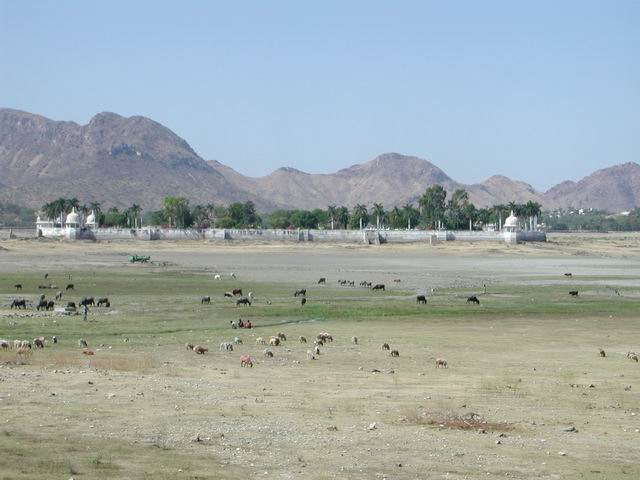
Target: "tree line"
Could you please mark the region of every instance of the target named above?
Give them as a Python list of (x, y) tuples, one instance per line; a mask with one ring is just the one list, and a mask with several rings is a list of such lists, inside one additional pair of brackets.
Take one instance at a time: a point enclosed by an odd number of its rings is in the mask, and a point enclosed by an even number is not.
[(60, 198), (42, 206), (42, 210), (49, 218), (62, 222), (64, 216), (73, 208), (86, 217), (90, 211), (94, 211), (98, 225), (109, 227), (137, 227), (143, 224), (152, 225), (161, 225), (178, 228), (249, 228), (360, 229), (369, 227), (401, 229), (423, 228), (466, 229), (470, 227), (479, 229), (488, 224), (497, 224), (513, 211), (517, 216), (526, 218), (541, 215), (541, 205), (531, 201), (524, 204), (512, 202), (487, 208), (478, 208), (470, 202), (468, 192), (462, 188), (449, 195), (441, 185), (435, 185), (426, 189), (425, 193), (418, 198), (416, 204), (408, 203), (401, 207), (396, 206), (388, 210), (380, 203), (375, 203), (369, 208), (362, 203), (351, 207), (331, 205), (324, 209), (302, 210), (278, 210), (263, 216), (259, 215), (253, 202), (237, 202), (226, 206), (211, 204), (193, 206), (187, 198), (178, 196), (165, 197), (160, 210), (142, 212), (141, 207), (136, 203), (122, 210), (112, 206), (104, 212), (99, 202), (83, 204), (76, 198)]

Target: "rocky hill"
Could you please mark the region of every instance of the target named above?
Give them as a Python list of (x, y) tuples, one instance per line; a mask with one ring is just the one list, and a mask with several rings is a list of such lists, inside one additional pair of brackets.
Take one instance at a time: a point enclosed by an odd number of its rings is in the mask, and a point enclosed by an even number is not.
[(499, 203), (537, 201), (548, 207), (564, 206), (587, 207), (618, 211), (640, 206), (640, 166), (634, 162), (600, 170), (578, 182), (564, 182), (542, 194), (526, 183), (496, 175), (479, 184), (465, 185), (450, 178), (443, 170), (423, 159), (394, 153), (383, 154), (368, 162), (351, 166), (331, 174), (309, 174), (293, 168), (281, 168), (266, 176), (257, 178), (248, 177), (217, 161), (205, 161), (181, 138), (157, 122), (140, 116), (126, 118), (113, 113), (101, 113), (93, 117), (87, 125), (51, 120), (41, 116), (10, 109), (0, 109), (0, 200), (36, 207), (58, 197), (77, 197), (83, 202), (100, 201), (105, 205), (128, 206), (135, 202), (146, 208), (158, 208), (166, 195), (182, 195), (197, 203), (227, 204), (234, 201), (252, 200), (262, 212), (280, 208), (324, 208), (328, 205), (347, 205), (381, 203), (388, 208), (417, 200), (427, 187), (439, 183), (448, 191), (465, 187), (476, 206), (487, 206)]
[(86, 125), (81, 126), (75, 123), (55, 121), (36, 115), (9, 109), (0, 109), (0, 177), (6, 186), (0, 186), (0, 198), (35, 207), (58, 197), (78, 197), (82, 202), (100, 201), (107, 205), (127, 206), (136, 201), (144, 207), (158, 207), (165, 195), (183, 195), (197, 202), (205, 203), (215, 201), (221, 203), (257, 198), (227, 181), (223, 175), (199, 157), (187, 143), (164, 126), (147, 118), (137, 116), (125, 118), (113, 113), (99, 113)]
[(560, 183), (546, 192), (545, 198), (548, 202), (568, 207), (572, 206), (577, 208), (586, 207), (595, 207), (613, 212), (618, 212), (631, 209), (640, 206), (640, 165), (630, 162), (599, 170), (577, 182), (567, 181)]

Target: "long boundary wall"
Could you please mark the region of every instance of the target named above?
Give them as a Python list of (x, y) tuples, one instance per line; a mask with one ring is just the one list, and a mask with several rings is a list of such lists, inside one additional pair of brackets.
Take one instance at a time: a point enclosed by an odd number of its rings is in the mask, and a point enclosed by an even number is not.
[(534, 242), (546, 242), (546, 233), (536, 231), (506, 232), (459, 231), (397, 230), (313, 230), (255, 229), (164, 229), (153, 227), (144, 227), (135, 229), (113, 228), (82, 229), (44, 228), (37, 232), (37, 236), (66, 238), (76, 240), (110, 241), (121, 240), (143, 240), (147, 241), (166, 240), (170, 241), (191, 240), (219, 240), (265, 242), (315, 242), (338, 243), (375, 244), (426, 243), (432, 244), (448, 241), (487, 241), (513, 243), (536, 241)]

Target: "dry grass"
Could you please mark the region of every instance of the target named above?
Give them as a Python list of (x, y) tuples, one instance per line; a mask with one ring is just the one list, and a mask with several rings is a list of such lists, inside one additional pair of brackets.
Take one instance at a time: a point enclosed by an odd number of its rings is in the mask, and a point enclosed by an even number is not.
[(404, 415), (400, 417), (401, 423), (411, 425), (423, 425), (449, 429), (475, 431), (506, 431), (513, 430), (513, 425), (503, 422), (495, 422), (488, 420), (478, 413), (472, 412), (463, 413), (450, 410), (440, 410), (428, 411), (421, 407), (406, 408)]
[(147, 373), (159, 367), (158, 362), (148, 355), (140, 354), (136, 355), (124, 354), (97, 354), (93, 356), (85, 356), (81, 352), (34, 350), (21, 354), (14, 350), (0, 351), (0, 364), (11, 365), (27, 365), (62, 368), (69, 367), (83, 367), (104, 370), (138, 372)]

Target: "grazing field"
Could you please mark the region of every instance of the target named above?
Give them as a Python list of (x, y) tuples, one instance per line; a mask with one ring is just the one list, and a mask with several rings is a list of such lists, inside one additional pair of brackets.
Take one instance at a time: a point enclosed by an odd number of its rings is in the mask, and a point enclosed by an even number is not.
[[(461, 245), (378, 247), (132, 243), (95, 244), (42, 241), (0, 242), (0, 340), (46, 338), (45, 348), (19, 353), (15, 347), (0, 351), (0, 479), (172, 478), (463, 479), (495, 477), (522, 479), (631, 479), (640, 477), (640, 365), (626, 357), (628, 351), (640, 352), (640, 244), (638, 236), (559, 236), (546, 245)], [(59, 289), (64, 293), (56, 308), (86, 296), (109, 297), (110, 307), (90, 307), (86, 323), (80, 315), (34, 310), (40, 293), (52, 299)], [(252, 306), (236, 306), (236, 299), (223, 296), (235, 287), (253, 295)], [(312, 359), (307, 355), (320, 331), (333, 336)], [(258, 337), (266, 339), (281, 332), (287, 337), (278, 347), (255, 344)], [(128, 264), (127, 253), (150, 254), (152, 264)], [(361, 280), (385, 284), (385, 292), (357, 286)], [(15, 297), (32, 302), (25, 311), (9, 308)], [(251, 319), (252, 329), (231, 329), (231, 321)], [(187, 343), (209, 348), (203, 356), (185, 348)], [(250, 354), (254, 367), (240, 367), (241, 354)], [(305, 306), (293, 294), (301, 287), (307, 290)], [(220, 351), (220, 344), (236, 338), (233, 351)], [(93, 355), (84, 355), (78, 340), (85, 339)], [(355, 287), (339, 286), (338, 279), (354, 280)], [(417, 294), (427, 295), (427, 305), (416, 303)], [(436, 359), (445, 359), (448, 368), (436, 368)], [(398, 358), (381, 348), (387, 342)], [(201, 304), (202, 296), (211, 296), (211, 304)], [(474, 294), (480, 305), (465, 301)], [(38, 289), (51, 283), (58, 289)]]

